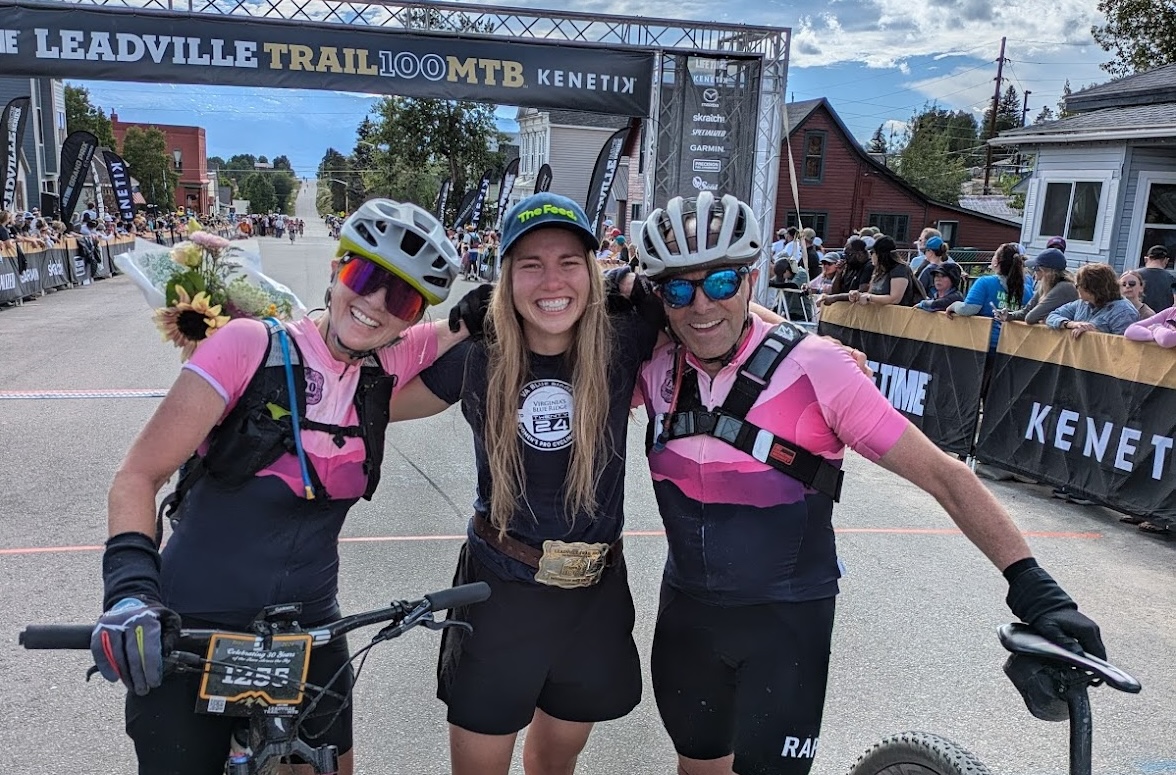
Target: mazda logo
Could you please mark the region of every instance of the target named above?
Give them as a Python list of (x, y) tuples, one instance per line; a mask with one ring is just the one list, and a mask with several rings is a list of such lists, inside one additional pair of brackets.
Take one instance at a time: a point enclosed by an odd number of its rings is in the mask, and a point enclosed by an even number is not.
[(719, 93), (717, 89), (713, 88), (706, 88), (703, 92), (702, 97), (704, 102), (718, 102), (719, 98)]

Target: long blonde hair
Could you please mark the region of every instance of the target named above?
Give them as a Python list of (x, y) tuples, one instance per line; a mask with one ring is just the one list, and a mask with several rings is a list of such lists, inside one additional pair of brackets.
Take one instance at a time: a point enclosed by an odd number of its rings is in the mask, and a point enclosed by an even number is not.
[[(490, 520), (503, 536), (521, 498), (526, 499), (525, 480), (518, 429), (519, 395), (530, 372), (530, 353), (524, 335), (521, 318), (515, 308), (512, 289), (514, 262), (505, 256), (500, 279), (490, 300), (488, 348), (489, 362), (484, 436), (492, 479)], [(571, 461), (565, 478), (565, 506), (569, 522), (580, 512), (596, 513), (596, 484), (607, 462), (609, 397), (608, 382), (609, 354), (613, 330), (605, 311), (603, 277), (585, 250), (584, 256), (589, 278), (588, 306), (574, 328), (572, 343), (565, 356), (571, 364), (573, 404)]]

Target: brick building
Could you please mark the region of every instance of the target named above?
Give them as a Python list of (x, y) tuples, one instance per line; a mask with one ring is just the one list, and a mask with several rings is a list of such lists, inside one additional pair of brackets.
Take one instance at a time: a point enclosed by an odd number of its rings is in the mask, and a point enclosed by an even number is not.
[[(116, 113), (112, 112), (110, 117), (114, 134), (120, 150), (127, 130), (132, 127), (138, 127), (145, 130), (153, 126), (163, 132), (167, 139), (167, 149), (173, 170), (180, 176), (175, 191), (174, 209), (189, 209), (195, 213), (208, 214), (213, 208), (213, 198), (209, 190), (205, 130), (201, 127), (168, 125), (164, 124), (121, 122)], [(140, 191), (148, 203), (166, 205), (153, 199), (150, 181), (139, 180)]]
[(823, 98), (787, 104), (790, 149), (795, 161), (799, 207), (794, 203), (787, 147), (782, 150), (776, 211), (775, 228), (797, 225), (797, 208), (802, 221), (832, 246), (842, 246), (855, 228), (874, 225), (895, 239), (900, 248), (910, 248), (924, 226), (938, 228), (951, 246), (992, 250), (1006, 242), (1019, 241), (1021, 224), (929, 199), (887, 167), (872, 158), (853, 137), (827, 101)]

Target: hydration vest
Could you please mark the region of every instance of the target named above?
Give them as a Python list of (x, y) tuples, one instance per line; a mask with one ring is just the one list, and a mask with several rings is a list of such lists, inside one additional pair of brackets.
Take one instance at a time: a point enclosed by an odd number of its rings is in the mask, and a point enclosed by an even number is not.
[[(286, 363), (281, 345), (281, 337), (286, 336), (292, 345), (289, 349), (294, 385), (301, 388), (295, 397), (301, 429), (329, 434), (340, 449), (348, 438), (362, 438), (365, 449), (364, 472), (368, 480), (362, 498), (370, 500), (379, 483), (387, 428), (390, 412), (389, 404), (397, 377), (386, 373), (376, 356), (370, 355), (361, 362), (359, 380), (353, 400), (358, 415), (358, 425), (344, 426), (316, 422), (306, 418), (305, 366), (296, 342), (284, 330), (279, 321), (268, 319), (269, 341), (261, 363), (233, 410), (210, 434), (207, 452), (203, 455), (195, 454), (183, 465), (176, 490), (161, 503), (157, 528), (158, 538), (162, 538), (162, 517), (174, 518), (185, 493), (206, 474), (227, 489), (239, 488), (284, 454), (296, 454)], [(311, 461), (306, 459), (307, 469), (316, 499), (331, 500)]]
[(745, 417), (770, 381), (775, 371), (793, 349), (806, 335), (805, 331), (788, 322), (782, 322), (770, 331), (742, 366), (723, 404), (714, 410), (705, 410), (702, 404), (695, 370), (687, 366), (680, 350), (676, 356), (671, 381), (677, 382), (679, 369), (690, 369), (681, 375), (682, 391), (670, 412), (658, 414), (647, 427), (646, 444), (647, 454), (659, 452), (670, 440), (708, 434), (838, 502), (843, 480), (843, 471), (824, 458), (749, 422)]

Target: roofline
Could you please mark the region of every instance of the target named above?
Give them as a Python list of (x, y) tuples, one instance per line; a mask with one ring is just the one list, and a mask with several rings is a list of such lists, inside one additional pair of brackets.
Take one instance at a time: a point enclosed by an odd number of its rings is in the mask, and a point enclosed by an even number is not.
[(826, 98), (822, 97), (817, 105), (796, 126), (790, 127), (789, 137), (820, 107), (826, 107), (827, 111), (859, 157), (875, 170), (892, 180), (917, 198), (931, 205), (990, 221), (1002, 225), (1021, 228), (1021, 224), (974, 210), (934, 200), (916, 188), (896, 173), (870, 156), (852, 134)]
[(1148, 127), (1136, 129), (1075, 131), (1051, 133), (1030, 133), (998, 136), (987, 141), (990, 146), (1007, 146), (1027, 144), (1055, 144), (1075, 142), (1088, 142), (1121, 140), (1176, 138), (1176, 126), (1167, 126), (1163, 127)]

